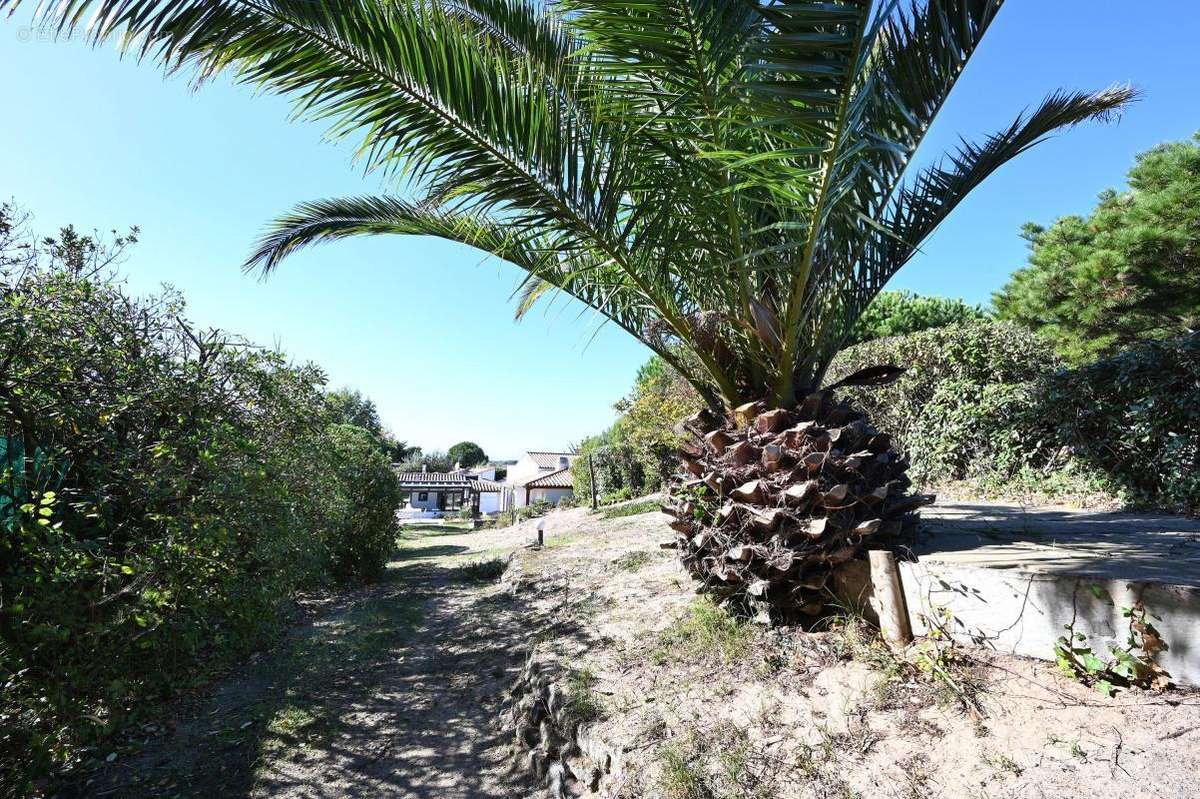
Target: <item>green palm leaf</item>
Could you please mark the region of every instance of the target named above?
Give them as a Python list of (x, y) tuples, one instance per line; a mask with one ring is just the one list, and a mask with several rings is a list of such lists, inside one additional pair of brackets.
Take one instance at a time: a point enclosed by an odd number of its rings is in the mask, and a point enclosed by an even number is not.
[[(395, 0), (66, 0), (37, 6), (41, 23), (63, 34), (77, 32), (202, 81), (220, 73), (292, 99), (297, 116), (326, 121), (331, 137), (352, 140), (364, 164), (396, 182), (395, 196), (308, 202), (276, 221), (248, 262), (268, 273), (296, 250), (318, 242), (365, 234), (432, 235), (478, 248), (522, 268), (529, 277), (515, 292), (518, 316), (548, 295), (565, 292), (664, 355), (718, 407), (760, 398), (787, 404), (816, 386), (859, 313), (961, 200), (992, 172), (1057, 129), (1115, 114), (1136, 95), (1129, 89), (1053, 94), (1036, 110), (978, 144), (964, 144), (940, 163), (905, 179), (906, 170), (939, 111), (1002, 7), (999, 0)], [(0, 0), (0, 9), (15, 9), (21, 0)]]

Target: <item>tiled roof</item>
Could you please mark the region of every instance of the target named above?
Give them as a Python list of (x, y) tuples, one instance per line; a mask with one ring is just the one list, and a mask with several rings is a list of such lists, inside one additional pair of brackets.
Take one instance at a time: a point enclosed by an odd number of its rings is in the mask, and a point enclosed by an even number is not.
[(399, 472), (398, 478), (403, 488), (416, 487), (426, 488), (431, 487), (465, 488), (469, 485), (465, 475), (460, 473), (412, 472)]
[(525, 488), (573, 488), (573, 476), (571, 471), (568, 467), (542, 476), (530, 481), (525, 484)]
[(564, 457), (568, 458), (568, 464), (573, 463), (578, 456), (577, 453), (571, 452), (529, 451), (527, 453), (539, 468), (560, 469), (560, 458)]
[(471, 480), (472, 486), (480, 493), (498, 492), (503, 488), (503, 484), (495, 481), (479, 478), (475, 478)]

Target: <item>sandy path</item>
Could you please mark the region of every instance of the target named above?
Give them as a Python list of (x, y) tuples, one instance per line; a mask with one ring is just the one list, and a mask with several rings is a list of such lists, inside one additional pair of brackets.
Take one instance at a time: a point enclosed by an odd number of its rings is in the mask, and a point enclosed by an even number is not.
[(531, 535), (529, 529), (450, 534), (434, 529), (406, 541), (383, 582), (309, 606), (304, 619), (278, 645), (179, 710), (176, 721), (118, 747), (119, 757), (56, 794), (65, 797), (279, 797), (313, 799), (367, 797), (477, 799), (522, 797), (532, 790), (523, 776), (511, 773), (510, 737), (496, 726), (500, 703), (521, 664), (537, 616), (495, 582), (466, 579), (459, 567), (472, 560), (513, 551)]
[(499, 701), (523, 655), (527, 628), (520, 608), (493, 584), (456, 580), (455, 568), (490, 547), (512, 548), (512, 533), (505, 536), (471, 534), (428, 537), (408, 543), (395, 565), (397, 589), (410, 601), (421, 598), (420, 621), (401, 645), (389, 649), (378, 684), (369, 692), (352, 691), (338, 707), (340, 728), (334, 736), (300, 750), (280, 753), (261, 765), (251, 796), (323, 799), (327, 797), (443, 797), (447, 799), (515, 796), (523, 784), (510, 778), (508, 738), (495, 726)]

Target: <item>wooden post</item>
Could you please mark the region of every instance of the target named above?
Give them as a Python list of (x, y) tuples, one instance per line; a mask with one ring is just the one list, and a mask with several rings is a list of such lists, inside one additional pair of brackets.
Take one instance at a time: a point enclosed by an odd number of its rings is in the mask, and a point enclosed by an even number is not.
[(590, 478), (591, 500), (591, 507), (594, 511), (598, 508), (598, 504), (596, 480), (592, 454), (588, 453), (588, 463)]
[(907, 646), (913, 639), (910, 621), (899, 573), (893, 552), (881, 550), (871, 550), (869, 554), (871, 577), (874, 593), (874, 602), (879, 618), (881, 630), (885, 638), (891, 645), (900, 647)]

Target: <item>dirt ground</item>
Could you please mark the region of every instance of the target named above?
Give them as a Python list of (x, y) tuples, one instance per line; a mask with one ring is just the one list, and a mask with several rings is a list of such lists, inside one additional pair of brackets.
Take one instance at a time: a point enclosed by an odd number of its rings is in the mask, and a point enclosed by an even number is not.
[(490, 551), (519, 546), (514, 530), (501, 535), (428, 528), (408, 535), (382, 584), (306, 605), (302, 619), (281, 643), (179, 709), (170, 724), (152, 726), (114, 751), (114, 760), (59, 791), (62, 797), (282, 797), (312, 799), (398, 797), (465, 799), (527, 796), (532, 788), (525, 775), (510, 773), (509, 735), (496, 726), (502, 698), (523, 660), (531, 625), (537, 626), (537, 611), (504, 593), (495, 579), (478, 581), (460, 568)]
[[(789, 797), (919, 797), (974, 798), (1087, 796), (1091, 799), (1194, 797), (1200, 771), (1200, 697), (1193, 693), (1157, 695), (1132, 692), (1110, 699), (1061, 677), (1050, 664), (958, 649), (912, 659), (947, 670), (944, 681), (890, 655), (855, 625), (815, 634), (735, 623), (705, 604), (670, 554), (656, 547), (667, 535), (664, 516), (655, 512), (608, 519), (581, 509), (551, 514), (542, 550), (524, 548), (535, 537), (534, 523), (477, 532), (432, 528), (410, 535), (381, 585), (306, 606), (302, 620), (281, 644), (181, 708), (173, 722), (148, 729), (115, 752), (115, 758), (59, 794), (65, 797), (276, 797), (326, 799), (390, 797), (507, 798), (544, 795), (514, 764), (512, 732), (500, 725), (506, 693), (532, 645), (576, 676), (597, 716), (596, 734), (618, 751), (617, 765), (597, 788), (600, 796), (705, 799)], [(465, 565), (513, 555), (503, 581)]]
[(733, 624), (700, 599), (670, 554), (656, 547), (667, 536), (662, 515), (656, 513), (604, 521), (579, 509), (551, 518), (547, 549), (520, 554), (507, 578), (539, 612), (574, 620), (578, 634), (541, 641), (539, 647), (571, 672), (585, 672), (591, 702), (603, 707), (594, 734), (617, 752), (618, 767), (599, 785), (599, 796), (722, 799), (726, 797), (1000, 798), (1088, 796), (1092, 799), (1196, 797), (1200, 779), (1200, 693), (1181, 690), (1162, 695), (1132, 690), (1110, 699), (1063, 676), (1052, 663), (1005, 656), (992, 651), (924, 642), (899, 659), (853, 621), (816, 633)]

